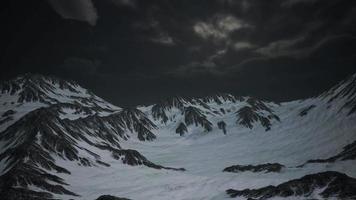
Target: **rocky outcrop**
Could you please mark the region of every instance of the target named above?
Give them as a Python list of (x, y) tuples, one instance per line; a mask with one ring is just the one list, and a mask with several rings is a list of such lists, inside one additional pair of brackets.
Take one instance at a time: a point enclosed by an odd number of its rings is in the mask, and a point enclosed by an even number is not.
[(255, 122), (259, 122), (265, 129), (267, 131), (271, 129), (271, 119), (277, 119), (279, 118), (275, 115), (268, 115), (267, 117), (257, 112), (256, 111), (255, 109), (249, 106), (245, 106), (237, 111), (237, 119), (238, 117), (237, 123), (246, 127), (252, 129)]
[(208, 120), (207, 119), (205, 115), (203, 115), (199, 109), (195, 107), (191, 106), (184, 108), (184, 112), (185, 124), (189, 126), (190, 125), (200, 126), (203, 127), (206, 132), (208, 132), (212, 130), (212, 123)]
[(130, 108), (128, 109), (124, 109), (115, 115), (115, 119), (124, 129), (128, 129), (132, 132), (136, 132), (138, 136), (138, 139), (142, 141), (155, 139), (156, 137), (152, 132), (152, 130), (156, 129), (156, 125), (147, 118), (145, 114), (141, 111), (135, 108)]
[(8, 117), (16, 113), (16, 112), (10, 109), (11, 110), (8, 110), (1, 115), (3, 117)]
[(110, 195), (103, 195), (96, 199), (97, 200), (131, 200), (126, 198), (117, 197)]
[(168, 98), (164, 100), (157, 104), (153, 105), (152, 110), (151, 108), (152, 115), (155, 120), (161, 120), (161, 122), (165, 123), (168, 121), (168, 117), (166, 113), (166, 111), (170, 111), (171, 109), (176, 108), (182, 111), (183, 109), (184, 111), (184, 104), (189, 101), (185, 99), (182, 97), (175, 97), (171, 98)]
[(258, 200), (262, 200), (281, 197), (302, 197), (307, 199), (313, 195), (319, 195), (323, 198), (350, 199), (356, 199), (356, 179), (341, 173), (332, 171), (328, 171), (315, 174), (307, 175), (301, 178), (288, 181), (284, 183), (280, 184), (276, 186), (269, 186), (257, 189), (250, 189), (238, 190), (230, 189), (225, 192), (231, 197), (241, 197)]
[(300, 117), (307, 115), (309, 112), (310, 111), (316, 107), (315, 105), (312, 105), (308, 106), (304, 108), (300, 111), (299, 116), (302, 116)]
[(223, 121), (219, 121), (217, 124), (218, 128), (222, 130), (225, 135), (226, 135), (227, 131), (226, 130), (226, 123)]
[(185, 124), (182, 122), (180, 123), (179, 123), (178, 127), (176, 128), (176, 132), (178, 135), (179, 133), (181, 137), (182, 136), (187, 132), (187, 128)]
[(132, 149), (120, 149), (107, 145), (97, 145), (95, 146), (103, 150), (107, 150), (111, 152), (112, 153), (112, 157), (117, 160), (121, 160), (124, 164), (127, 164), (133, 166), (143, 165), (151, 168), (158, 169), (164, 169), (178, 171), (185, 171), (185, 169), (184, 168), (180, 168), (166, 167), (159, 165), (155, 164), (149, 160), (137, 151)]
[(272, 125), (272, 121), (280, 121), (279, 117), (273, 112), (272, 108), (268, 107), (264, 102), (254, 98), (249, 98), (247, 101), (248, 105), (241, 108), (236, 112), (237, 116), (237, 123), (246, 127), (252, 129), (254, 123), (259, 123), (264, 127), (266, 131), (270, 130)]
[(253, 165), (235, 165), (228, 167), (223, 170), (223, 172), (232, 172), (236, 173), (248, 171), (255, 172), (263, 172), (267, 173), (272, 172), (280, 172), (285, 166), (278, 163), (265, 163), (267, 164)]

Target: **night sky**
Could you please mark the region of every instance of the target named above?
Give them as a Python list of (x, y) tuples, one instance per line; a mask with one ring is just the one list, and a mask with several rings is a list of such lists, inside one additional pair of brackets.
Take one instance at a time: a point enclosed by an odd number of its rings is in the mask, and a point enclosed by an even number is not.
[(130, 106), (138, 104), (148, 104), (173, 95), (196, 96), (208, 95), (220, 92), (226, 92), (238, 95), (249, 95), (276, 101), (283, 101), (303, 98), (318, 94), (356, 71), (356, 1), (352, 0), (26, 0), (2, 0), (0, 10), (1, 33), (0, 44), (0, 79), (5, 80), (27, 72), (57, 76), (61, 78), (74, 80), (103, 98), (119, 106)]

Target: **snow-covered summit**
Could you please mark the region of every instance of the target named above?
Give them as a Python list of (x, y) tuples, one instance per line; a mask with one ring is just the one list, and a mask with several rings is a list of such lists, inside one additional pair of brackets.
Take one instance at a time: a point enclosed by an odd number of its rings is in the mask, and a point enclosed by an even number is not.
[(25, 74), (11, 80), (3, 81), (0, 85), (1, 102), (3, 105), (12, 104), (19, 104), (35, 102), (46, 104), (67, 103), (79, 103), (86, 106), (112, 106), (108, 108), (114, 108), (111, 104), (96, 96), (94, 94), (73, 81), (66, 81), (55, 77), (49, 76), (45, 76), (37, 74)]

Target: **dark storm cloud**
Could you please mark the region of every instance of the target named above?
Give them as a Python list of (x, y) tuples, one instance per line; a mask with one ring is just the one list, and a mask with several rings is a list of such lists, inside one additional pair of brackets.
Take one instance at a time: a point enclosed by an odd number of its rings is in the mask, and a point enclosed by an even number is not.
[(98, 94), (119, 104), (133, 104), (157, 101), (162, 97), (180, 94), (187, 95), (202, 95), (218, 92), (230, 92), (243, 95), (247, 94), (275, 100), (285, 100), (305, 97), (320, 92), (356, 70), (355, 54), (356, 18), (356, 2), (348, 0), (207, 0), (80, 0), (63, 1), (55, 0), (36, 0), (30, 3), (16, 1), (7, 2), (9, 10), (4, 13), (2, 18), (6, 37), (2, 38), (1, 63), (7, 71), (0, 75), (2, 79), (24, 72), (39, 72), (76, 80), (83, 85), (92, 89)]
[(48, 0), (51, 5), (56, 12), (64, 18), (67, 19), (73, 19), (83, 21), (85, 21), (92, 25), (95, 25), (98, 17), (97, 14), (96, 9), (93, 4), (91, 0), (75, 0), (77, 1), (69, 0)]

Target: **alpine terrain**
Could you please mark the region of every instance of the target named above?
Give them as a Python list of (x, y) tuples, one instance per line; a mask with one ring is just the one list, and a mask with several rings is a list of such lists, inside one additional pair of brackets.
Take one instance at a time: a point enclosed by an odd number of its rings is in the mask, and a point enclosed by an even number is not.
[(31, 74), (26, 74), (0, 84), (0, 198), (4, 200), (46, 200), (53, 199), (114, 200), (121, 199), (144, 200), (176, 200), (201, 199), (216, 200), (233, 198), (240, 199), (356, 199), (356, 73), (318, 96), (305, 99), (281, 103), (268, 102), (251, 97), (239, 97), (228, 94), (218, 94), (201, 98), (184, 97), (178, 96), (163, 100), (153, 105), (124, 108), (113, 105), (72, 81), (66, 81), (53, 77)]

